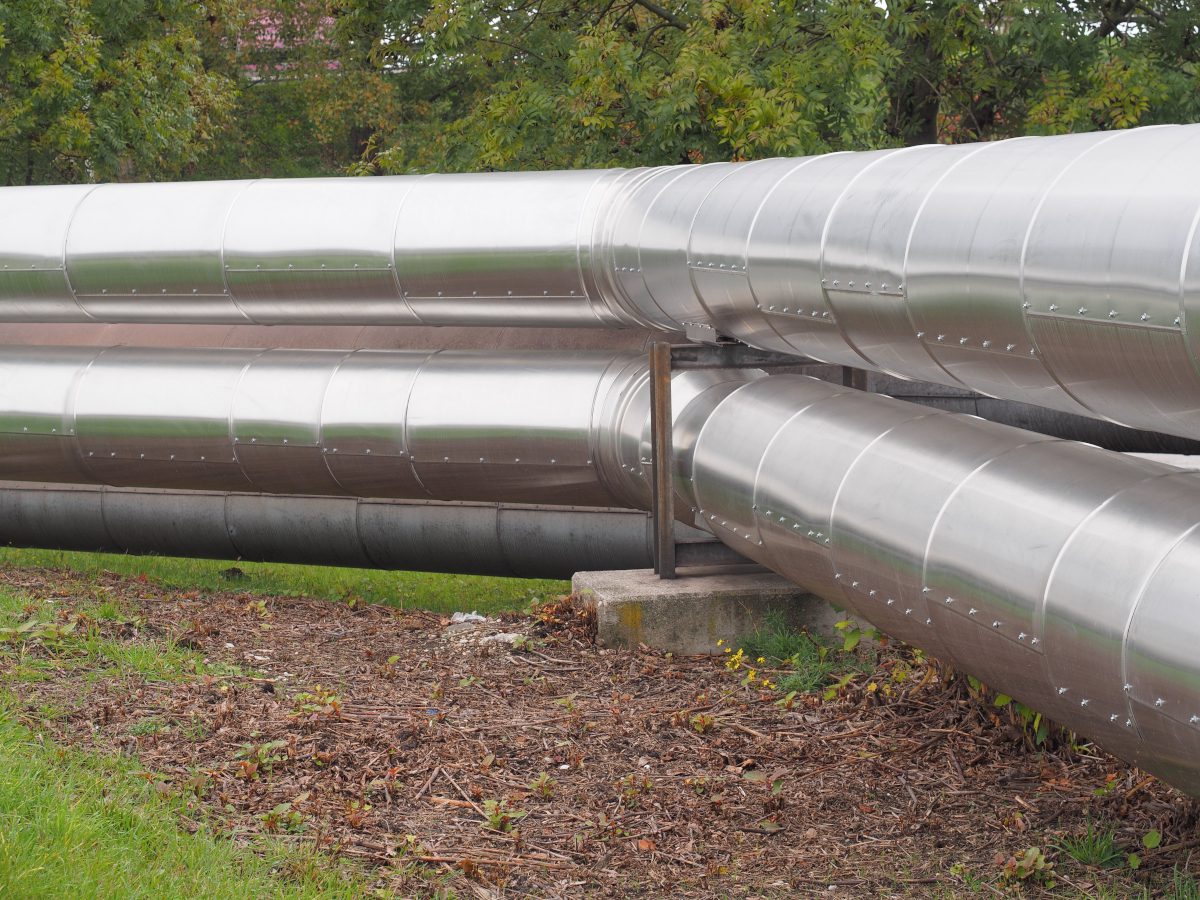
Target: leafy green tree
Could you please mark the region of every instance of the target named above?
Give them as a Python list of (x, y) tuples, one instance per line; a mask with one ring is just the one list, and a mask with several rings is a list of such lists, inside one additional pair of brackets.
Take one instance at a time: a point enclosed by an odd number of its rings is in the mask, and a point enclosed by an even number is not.
[(332, 111), (322, 98), (335, 92), (341, 70), (324, 32), (329, 20), (326, 0), (243, 0), (242, 24), (235, 40), (228, 41), (214, 54), (212, 68), (236, 81), (238, 88), (231, 111), (208, 143), (203, 156), (190, 171), (189, 178), (295, 177), (338, 174), (362, 153), (349, 139), (339, 110), (337, 123), (326, 120)]
[(398, 114), (359, 126), (370, 130), (358, 170), (387, 172), (649, 164), (801, 154), (936, 141), (983, 140), (1020, 134), (1102, 129), (1199, 118), (1197, 53), (1200, 46), (1200, 4), (1192, 0), (1131, 0), (963, 2), (959, 0), (342, 0), (331, 5), (331, 41), (373, 74), (376, 97), (392, 92)]
[(231, 110), (236, 84), (230, 76), (213, 70), (210, 62), (236, 31), (241, 18), (237, 3), (232, 0), (7, 0), (0, 4), (0, 184), (181, 178)]

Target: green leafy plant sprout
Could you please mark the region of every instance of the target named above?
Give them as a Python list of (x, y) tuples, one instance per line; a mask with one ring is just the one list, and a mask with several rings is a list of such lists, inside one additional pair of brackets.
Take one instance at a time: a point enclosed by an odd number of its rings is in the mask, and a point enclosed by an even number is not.
[(37, 641), (48, 644), (54, 644), (73, 634), (81, 621), (81, 616), (72, 616), (64, 622), (46, 622), (33, 616), (18, 626), (0, 628), (0, 641), (18, 643)]
[(389, 656), (381, 668), (381, 674), (385, 679), (390, 680), (395, 679), (398, 675), (398, 671), (397, 666), (401, 659), (401, 655), (396, 654)]
[(510, 806), (506, 799), (486, 799), (482, 803), (485, 819), (484, 824), (486, 828), (497, 832), (508, 833), (512, 832), (515, 825), (520, 819), (525, 817), (529, 813)]
[(857, 648), (863, 639), (875, 641), (879, 640), (880, 634), (875, 628), (862, 628), (852, 620), (847, 619), (837, 622), (834, 626), (842, 636), (843, 640), (842, 651), (848, 653)]
[(557, 788), (557, 782), (547, 772), (543, 771), (532, 780), (529, 784), (530, 791), (536, 796), (544, 800), (548, 800), (552, 798)]
[(653, 782), (648, 776), (634, 773), (621, 777), (616, 786), (620, 792), (623, 805), (632, 808), (637, 808), (640, 804), (642, 798), (653, 791)]
[(269, 774), (275, 765), (287, 759), (287, 754), (278, 752), (287, 748), (287, 740), (275, 740), (261, 744), (246, 743), (241, 746), (234, 756), (239, 762), (240, 770), (239, 774), (247, 780), (256, 779), (260, 770)]
[(271, 810), (263, 815), (262, 819), (265, 832), (275, 834), (281, 832), (292, 834), (302, 833), (306, 827), (303, 815), (293, 807), (292, 802), (284, 802), (277, 805)]
[[(1161, 832), (1153, 828), (1142, 837), (1142, 847), (1148, 850), (1153, 850), (1160, 846), (1162, 838)], [(1127, 863), (1131, 869), (1138, 869), (1141, 865), (1141, 858), (1139, 854), (1131, 852), (1126, 855)], [(1113, 782), (1113, 776), (1109, 776), (1109, 783)], [(1196, 900), (1200, 900), (1199, 895)]]
[(844, 674), (839, 678), (824, 691), (821, 698), (826, 701), (831, 701), (837, 698), (840, 693), (846, 688), (854, 677), (856, 673), (852, 671)]
[(1049, 888), (1054, 887), (1054, 863), (1048, 861), (1043, 851), (1035, 846), (1005, 858), (1003, 854), (997, 855), (997, 864), (1001, 866), (1000, 880), (1007, 885), (1039, 885)]
[(292, 715), (297, 717), (304, 716), (335, 718), (340, 718), (342, 707), (341, 698), (334, 692), (326, 689), (318, 684), (309, 691), (299, 693), (295, 696)]

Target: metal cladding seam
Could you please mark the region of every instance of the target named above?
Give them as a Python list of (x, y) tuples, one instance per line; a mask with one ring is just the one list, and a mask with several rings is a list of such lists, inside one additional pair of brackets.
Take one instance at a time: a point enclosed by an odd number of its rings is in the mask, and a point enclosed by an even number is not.
[[(797, 376), (694, 369), (676, 373), (672, 383), (677, 510), (733, 548), (821, 596), (846, 605), (882, 630), (942, 657), (1190, 793), (1200, 795), (1200, 588), (1200, 474)], [(650, 500), (648, 375), (644, 361), (628, 355), (407, 354), (403, 352), (62, 350), (7, 348), (0, 355), (0, 477), (150, 486), (344, 494), (351, 485), (373, 494), (529, 503), (570, 495), (573, 502), (646, 508)]]
[(1200, 151), (1200, 124), (761, 161), (627, 170), (90, 186), (0, 188), (0, 321), (641, 327), (735, 337), (750, 345), (954, 386), (1155, 431), (1200, 438), (1200, 181), (1193, 163)]

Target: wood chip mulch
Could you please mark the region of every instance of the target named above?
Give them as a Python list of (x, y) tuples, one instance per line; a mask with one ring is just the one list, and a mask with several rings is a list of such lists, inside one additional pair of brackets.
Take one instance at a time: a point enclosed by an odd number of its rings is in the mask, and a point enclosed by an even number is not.
[[(264, 832), (364, 861), (396, 896), (559, 897), (959, 896), (970, 883), (985, 894), (1045, 892), (1033, 882), (1003, 883), (997, 859), (1039, 845), (1058, 866), (1054, 896), (1090, 896), (1107, 884), (1157, 883), (1174, 867), (1187, 872), (1200, 839), (1198, 803), (1086, 744), (1035, 748), (1009, 716), (970, 696), (962, 684), (903, 648), (879, 652), (875, 670), (854, 677), (834, 700), (805, 694), (783, 709), (777, 693), (747, 687), (716, 658), (679, 658), (646, 649), (619, 651), (594, 647), (590, 616), (567, 599), (536, 614), (453, 626), (441, 615), (307, 599), (174, 591), (111, 574), (88, 580), (65, 572), (9, 569), (0, 581), (67, 616), (75, 606), (110, 598), (128, 610), (127, 621), (90, 621), (104, 638), (174, 647), (201, 659), (200, 672), (166, 681), (116, 671), (99, 660), (60, 666), (41, 681), (12, 683), (36, 725), (64, 744), (135, 755), (162, 791), (187, 795), (204, 817), (242, 838)], [(1118, 844), (1141, 851), (1142, 868), (1115, 881), (1052, 851), (1057, 836), (1082, 833), (1090, 821), (1114, 826)], [(62, 650), (26, 644), (24, 658), (61, 659)], [(1162, 845), (1147, 852), (1139, 842), (1150, 829), (1162, 833)], [(0, 655), (0, 675), (17, 663)], [(48, 721), (34, 712), (59, 709)]]

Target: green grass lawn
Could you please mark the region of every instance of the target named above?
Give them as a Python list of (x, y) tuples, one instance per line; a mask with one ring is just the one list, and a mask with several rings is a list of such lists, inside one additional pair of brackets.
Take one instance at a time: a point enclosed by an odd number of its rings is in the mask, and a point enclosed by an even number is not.
[[(9, 662), (0, 694), (0, 896), (16, 898), (88, 897), (93, 898), (352, 898), (372, 896), (368, 874), (306, 848), (298, 849), (278, 841), (256, 841), (252, 847), (240, 846), (210, 824), (178, 794), (164, 795), (133, 758), (100, 755), (55, 745), (38, 730), (44, 721), (66, 711), (52, 708), (23, 709), (13, 692), (24, 681), (36, 681), (50, 674), (51, 668), (72, 669), (81, 662), (113, 677), (186, 678), (186, 664), (199, 656), (168, 645), (107, 640), (63, 625), (55, 616), (57, 603), (30, 608), (30, 597), (0, 589), (0, 661)], [(25, 623), (36, 623), (23, 636), (62, 634), (53, 641), (60, 653), (26, 657), (12, 630)], [(121, 617), (112, 600), (95, 599), (72, 606), (98, 619)]]
[[(351, 898), (375, 896), (368, 873), (306, 848), (299, 849), (279, 841), (258, 841), (251, 847), (242, 846), (196, 816), (177, 795), (162, 797), (134, 760), (57, 747), (38, 732), (36, 720), (22, 725), (13, 696), (0, 689), (0, 896), (18, 898), (80, 897), (99, 898)], [(0, 548), (0, 567), (43, 567), (67, 569), (90, 577), (105, 571), (146, 578), (169, 588), (241, 591), (376, 603), (446, 612), (461, 610), (491, 613), (525, 608), (534, 598), (545, 599), (570, 590), (566, 582), (138, 556)], [(98, 662), (115, 677), (183, 678), (188, 658), (198, 655), (169, 646), (154, 647), (74, 633), (63, 637), (76, 656)], [(11, 629), (31, 620), (28, 597), (0, 590), (0, 627)], [(5, 679), (13, 689), (23, 679), (39, 679), (46, 665), (70, 666), (71, 653), (57, 661), (15, 659)], [(123, 610), (107, 608), (113, 602), (100, 599), (81, 605), (94, 618), (121, 617)], [(32, 619), (53, 628), (55, 609), (52, 604), (32, 611)], [(17, 654), (16, 645), (0, 643), (0, 655)], [(222, 573), (235, 566), (245, 574), (234, 579)], [(180, 821), (192, 822), (195, 834), (182, 829)]]
[[(546, 599), (569, 592), (569, 582), (558, 581), (373, 570), (284, 564), (240, 562), (10, 548), (0, 548), (0, 567), (32, 566), (67, 569), (88, 575), (105, 571), (134, 576), (144, 575), (155, 582), (171, 588), (210, 590), (235, 590), (274, 595), (304, 596), (334, 600), (356, 598), (360, 601), (446, 613), (465, 611), (492, 613), (526, 608), (532, 599)], [(234, 566), (246, 575), (232, 580), (221, 574)]]
[(371, 896), (367, 875), (306, 850), (293, 850), (280, 843), (258, 843), (258, 854), (208, 830), (201, 822), (193, 835), (179, 828), (181, 801), (160, 798), (132, 761), (55, 747), (13, 720), (9, 704), (0, 701), (0, 896), (16, 898), (86, 897), (93, 898), (248, 898), (252, 897), (343, 898)]

